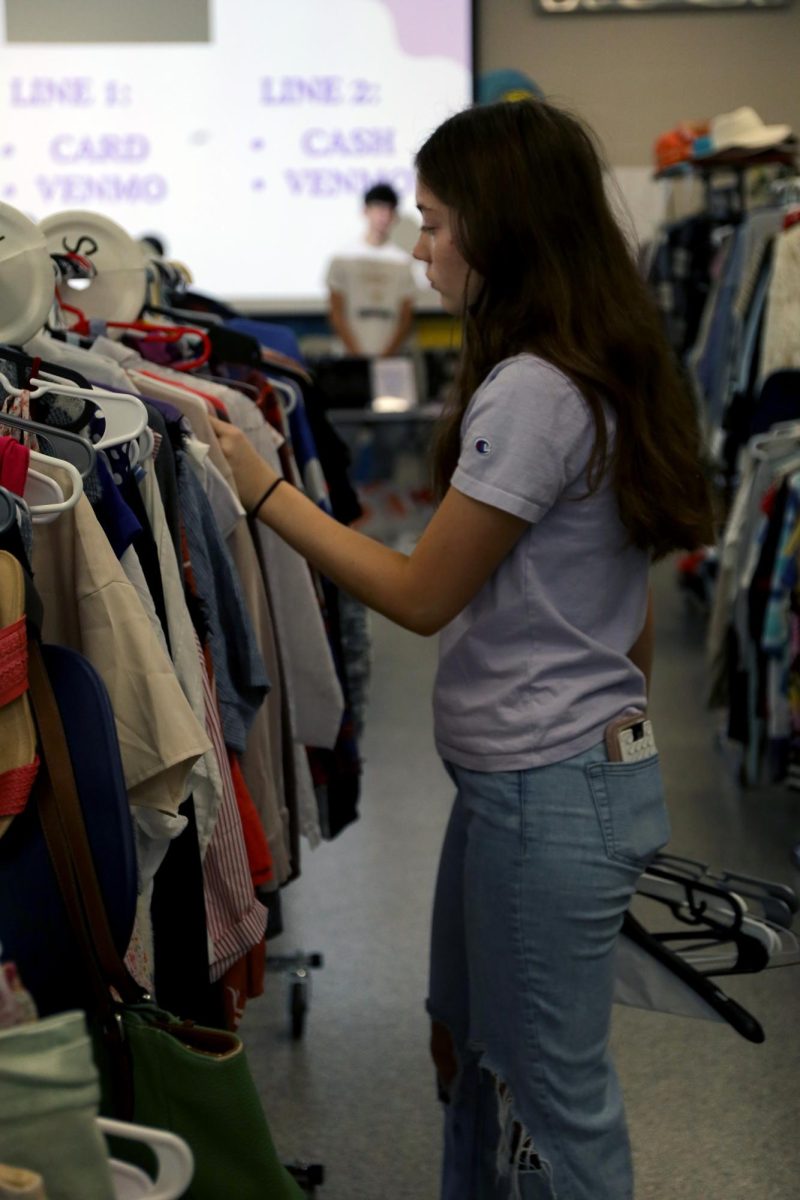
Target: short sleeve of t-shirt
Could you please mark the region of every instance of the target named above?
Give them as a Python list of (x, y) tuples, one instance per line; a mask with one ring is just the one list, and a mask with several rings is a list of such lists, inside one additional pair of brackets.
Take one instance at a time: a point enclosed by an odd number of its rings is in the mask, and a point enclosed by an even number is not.
[(583, 474), (594, 444), (595, 424), (587, 403), (573, 383), (554, 367), (533, 355), (523, 354), (498, 364), (476, 392), (467, 409), (462, 424), (461, 455), (451, 483), (461, 493), (533, 523), (541, 519), (561, 494)]
[(336, 256), (330, 262), (327, 273), (326, 280), (326, 284), (330, 290), (338, 291), (342, 291), (346, 288), (345, 269), (345, 260), (340, 256)]

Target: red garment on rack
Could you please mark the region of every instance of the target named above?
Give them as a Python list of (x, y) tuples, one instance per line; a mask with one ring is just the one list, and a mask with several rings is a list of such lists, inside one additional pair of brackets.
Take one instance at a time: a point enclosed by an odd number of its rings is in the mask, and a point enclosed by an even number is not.
[(235, 795), (242, 826), (250, 871), (253, 884), (256, 888), (270, 884), (274, 881), (274, 870), (272, 854), (259, 817), (240, 767), (237, 756), (229, 751), (230, 765)]
[(238, 1028), (248, 1000), (262, 995), (264, 991), (266, 945), (263, 940), (229, 968), (221, 978), (224, 1011), (227, 1028), (233, 1032)]
[(30, 451), (28, 447), (19, 443), (12, 436), (0, 436), (0, 486), (20, 497), (23, 496), (28, 473), (30, 458)]

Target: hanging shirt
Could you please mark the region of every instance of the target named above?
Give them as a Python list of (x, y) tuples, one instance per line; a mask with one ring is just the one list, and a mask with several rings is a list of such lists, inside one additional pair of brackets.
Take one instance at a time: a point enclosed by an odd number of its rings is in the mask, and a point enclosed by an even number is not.
[[(595, 438), (595, 425), (585, 399), (570, 380), (548, 363), (528, 353), (498, 363), (472, 398), (462, 421), (461, 455), (451, 485), (467, 496), (522, 518), (531, 525), (470, 604), (442, 631), (434, 703), (436, 745), (444, 760), (478, 771), (519, 770), (561, 761), (601, 742), (607, 725), (625, 711), (646, 709), (645, 677), (627, 656), (644, 627), (647, 604), (649, 555), (630, 544), (608, 475), (589, 498), (586, 469)], [(605, 410), (611, 450), (614, 433), (613, 412)]]
[[(173, 546), (159, 489), (150, 470), (142, 483), (142, 496), (151, 525), (158, 553), (163, 585), (167, 624), (172, 659), (178, 681), (198, 721), (205, 727), (206, 713), (201, 670), (196, 647), (196, 634), (189, 611), (178, 559)], [(199, 849), (202, 858), (210, 839), (222, 800), (222, 782), (213, 748), (209, 749), (194, 765), (189, 780), (194, 804)], [(163, 447), (161, 454), (168, 453)]]
[(773, 273), (769, 288), (765, 321), (761, 368), (761, 380), (765, 379), (773, 372), (787, 368), (800, 368), (800, 225), (794, 225), (776, 239)]
[[(293, 730), (296, 740), (303, 745), (331, 748), (335, 745), (343, 714), (343, 694), (337, 676), (310, 570), (304, 559), (266, 525), (256, 521), (254, 529), (266, 568), (280, 652), (285, 668)], [(264, 420), (258, 408), (243, 397), (238, 396), (231, 400), (229, 412), (232, 421), (246, 433), (251, 443), (274, 469), (281, 470), (277, 446), (280, 438)]]
[(57, 521), (37, 528), (33, 564), (36, 580), (45, 608), (43, 639), (68, 645), (84, 654), (96, 668), (108, 689), (116, 722), (129, 801), (176, 815), (186, 795), (186, 786), (192, 764), (211, 747), (204, 729), (199, 725), (182, 692), (171, 663), (153, 632), (152, 626), (85, 496), (74, 508), (60, 515)]
[(236, 316), (225, 321), (226, 327), (234, 331), (253, 337), (261, 344), (301, 363), (304, 361), (296, 334), (290, 327), (251, 318)]
[(244, 600), (241, 583), (203, 488), (185, 462), (179, 462), (178, 478), (180, 506), (194, 574), (209, 626), (210, 644), (216, 679), (219, 708), (226, 745), (240, 754), (244, 751), (250, 727), (267, 694), (269, 682)]
[(10, 492), (21, 498), (24, 494), (30, 459), (30, 451), (28, 447), (17, 442), (13, 437), (0, 435), (0, 485)]
[[(241, 765), (251, 795), (261, 818), (275, 861), (276, 880), (283, 882), (291, 876), (288, 802), (292, 802), (291, 781), (283, 771), (281, 730), (282, 712), (281, 688), (277, 668), (273, 669), (276, 658), (272, 619), (250, 531), (243, 517), (227, 536), (226, 541), (241, 581), (247, 605), (257, 633), (259, 649), (270, 666), (271, 693), (256, 714)], [(213, 463), (228, 483), (234, 483), (231, 469), (210, 426), (207, 403), (201, 400), (197, 390), (200, 385), (211, 394), (220, 392), (229, 397), (230, 389), (217, 387), (206, 380), (192, 379), (190, 385), (179, 373), (147, 365), (148, 375), (139, 374), (143, 386), (156, 396), (160, 406), (172, 404), (191, 427), (192, 432), (208, 446), (207, 463)], [(117, 361), (131, 362), (131, 370), (141, 359), (111, 342)]]
[(410, 256), (390, 241), (376, 247), (361, 239), (334, 257), (329, 266), (326, 282), (330, 290), (344, 295), (346, 319), (364, 356), (375, 356), (382, 353), (395, 331), (403, 305), (415, 295), (415, 289)]

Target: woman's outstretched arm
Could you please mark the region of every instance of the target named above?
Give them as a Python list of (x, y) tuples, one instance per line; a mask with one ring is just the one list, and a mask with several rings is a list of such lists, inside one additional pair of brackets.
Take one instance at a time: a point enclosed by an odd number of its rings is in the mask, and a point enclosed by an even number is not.
[[(511, 550), (529, 524), (522, 519), (450, 489), (411, 555), (403, 554), (337, 522), (295, 488), (284, 483), (274, 489), (255, 514), (329, 579), (360, 601), (409, 630), (428, 636), (440, 631), (469, 603)], [(231, 465), (243, 505), (249, 511), (278, 477), (235, 426), (212, 418), (212, 426)]]

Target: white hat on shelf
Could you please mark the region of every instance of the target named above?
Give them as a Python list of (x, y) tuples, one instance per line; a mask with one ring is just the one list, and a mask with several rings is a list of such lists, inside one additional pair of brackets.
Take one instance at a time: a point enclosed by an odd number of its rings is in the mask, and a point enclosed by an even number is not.
[(717, 153), (727, 150), (739, 149), (757, 151), (778, 146), (792, 136), (792, 129), (788, 124), (766, 125), (753, 107), (743, 106), (730, 112), (719, 115), (712, 119), (710, 129), (711, 153)]

